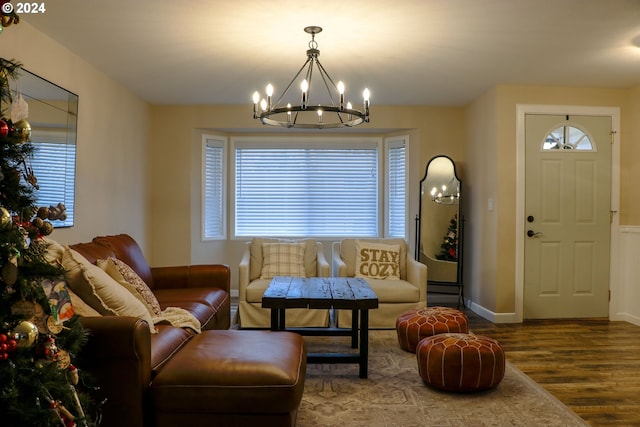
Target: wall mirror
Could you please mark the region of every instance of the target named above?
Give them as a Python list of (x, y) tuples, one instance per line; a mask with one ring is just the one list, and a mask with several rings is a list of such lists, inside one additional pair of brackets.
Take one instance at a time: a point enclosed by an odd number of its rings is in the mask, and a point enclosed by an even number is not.
[(436, 156), (429, 161), (423, 178), (420, 182), (420, 199), (416, 230), (415, 259), (427, 265), (428, 269), (428, 292), (452, 294), (451, 289), (446, 287), (454, 287), (458, 298), (458, 306), (464, 303), (462, 276), (462, 249), (464, 220), (460, 210), (462, 195), (461, 181), (457, 176), (455, 164), (452, 159), (446, 156)]
[(63, 88), (22, 68), (18, 78), (11, 82), (11, 91), (14, 101), (20, 94), (28, 105), (29, 111), (28, 120), (32, 130), (30, 139), (35, 149), (34, 155), (30, 165), (37, 179), (38, 188), (36, 205), (48, 207), (62, 202), (66, 208), (66, 219), (51, 221), (54, 227), (70, 227), (74, 224), (75, 172), (78, 108), (78, 95)]

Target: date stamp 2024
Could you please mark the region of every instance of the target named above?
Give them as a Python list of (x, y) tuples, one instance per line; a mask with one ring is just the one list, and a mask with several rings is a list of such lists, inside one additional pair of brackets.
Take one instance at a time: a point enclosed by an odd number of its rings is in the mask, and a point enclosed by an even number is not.
[(18, 14), (42, 14), (46, 12), (46, 7), (44, 2), (19, 2), (14, 5), (9, 2), (5, 2), (7, 3), (2, 4), (2, 14), (10, 14), (14, 12)]

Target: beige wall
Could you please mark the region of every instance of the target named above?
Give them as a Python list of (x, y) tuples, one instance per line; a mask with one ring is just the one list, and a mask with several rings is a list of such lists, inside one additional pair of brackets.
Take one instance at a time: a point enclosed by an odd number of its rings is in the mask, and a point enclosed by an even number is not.
[(26, 69), (78, 95), (79, 99), (79, 113), (76, 177), (76, 206), (74, 227), (55, 230), (51, 237), (63, 243), (86, 241), (96, 235), (126, 232), (136, 237), (144, 247), (147, 242), (147, 147), (149, 123), (149, 108), (147, 104), (58, 43), (23, 21), (4, 30), (0, 36), (0, 54), (5, 58), (21, 62)]
[[(635, 97), (635, 109), (638, 103), (637, 91), (605, 89), (520, 86), (501, 85), (493, 89), (470, 105), (468, 109), (469, 133), (468, 145), (469, 157), (475, 160), (468, 165), (471, 177), (481, 182), (477, 191), (471, 190), (469, 198), (472, 205), (466, 209), (471, 213), (470, 221), (473, 225), (467, 235), (471, 241), (472, 256), (466, 258), (465, 268), (470, 269), (467, 284), (471, 289), (473, 300), (488, 310), (498, 313), (511, 313), (515, 311), (516, 175), (516, 105), (521, 104), (615, 107), (621, 107), (621, 135), (622, 153), (621, 168), (623, 175), (629, 175), (640, 154), (636, 148), (637, 128), (633, 131), (630, 98)], [(640, 217), (639, 206), (628, 180), (621, 185), (621, 224)], [(488, 212), (488, 198), (494, 196), (494, 212)]]
[[(497, 295), (495, 286), (498, 263), (497, 235), (498, 231), (498, 175), (499, 158), (497, 146), (498, 141), (497, 137), (498, 123), (496, 104), (496, 90), (490, 90), (471, 104), (466, 111), (467, 132), (465, 149), (470, 160), (466, 166), (468, 179), (463, 182), (464, 197), (463, 202), (463, 210), (465, 214), (464, 265), (465, 298), (469, 298), (483, 307), (495, 307)], [(489, 203), (493, 203), (493, 208), (489, 211)]]
[(622, 164), (620, 177), (621, 183), (621, 207), (620, 223), (626, 225), (640, 225), (640, 195), (637, 186), (640, 181), (640, 86), (630, 89), (629, 100), (629, 107), (622, 119), (625, 124), (621, 137), (623, 141), (621, 148), (621, 162)]
[[(269, 129), (252, 119), (250, 102), (245, 105), (229, 106), (152, 106), (150, 190), (151, 212), (149, 219), (153, 233), (153, 248), (151, 256), (153, 265), (172, 265), (189, 262), (196, 263), (217, 262), (230, 264), (232, 272), (232, 287), (236, 286), (236, 275), (244, 244), (242, 240), (233, 240), (206, 242), (200, 241), (200, 209), (201, 133), (206, 132), (234, 136), (258, 132), (266, 133)], [(368, 132), (378, 135), (405, 134), (410, 135), (415, 164), (409, 179), (411, 184), (410, 195), (409, 222), (413, 231), (413, 220), (417, 212), (418, 182), (423, 177), (427, 161), (436, 154), (446, 154), (455, 159), (463, 159), (464, 123), (464, 112), (463, 108), (410, 106), (372, 106), (372, 120), (376, 124), (360, 126), (354, 132)], [(324, 241), (325, 255), (330, 256), (330, 241)], [(413, 243), (414, 236), (412, 231), (408, 238)]]

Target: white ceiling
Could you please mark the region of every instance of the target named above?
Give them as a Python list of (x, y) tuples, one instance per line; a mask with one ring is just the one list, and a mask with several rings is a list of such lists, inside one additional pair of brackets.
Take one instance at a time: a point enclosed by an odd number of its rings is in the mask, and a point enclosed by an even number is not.
[(316, 37), (322, 63), (335, 81), (343, 80), (356, 99), (365, 86), (371, 89), (371, 104), (464, 105), (498, 84), (553, 85), (583, 87), (626, 88), (640, 85), (640, 0), (327, 0), (311, 2), (296, 0), (108, 0), (54, 0), (45, 3), (47, 10), (44, 14), (22, 15), (22, 19), (61, 43), (149, 102), (155, 104), (248, 104), (255, 89), (263, 91), (267, 81), (282, 91), (305, 61), (310, 37), (302, 29), (311, 25), (323, 26), (324, 31)]

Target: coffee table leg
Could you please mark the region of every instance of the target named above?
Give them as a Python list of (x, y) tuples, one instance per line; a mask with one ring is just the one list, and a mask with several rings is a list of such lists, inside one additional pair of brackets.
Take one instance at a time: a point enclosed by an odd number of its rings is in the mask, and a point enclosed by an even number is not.
[(368, 323), (368, 309), (360, 310), (360, 353), (359, 376), (361, 378), (367, 378), (368, 374), (368, 330), (369, 332)]
[(281, 309), (271, 308), (271, 331), (281, 331), (285, 330), (285, 309)]
[(351, 348), (358, 348), (358, 311), (360, 310), (352, 310), (352, 333), (351, 335), (352, 339)]

